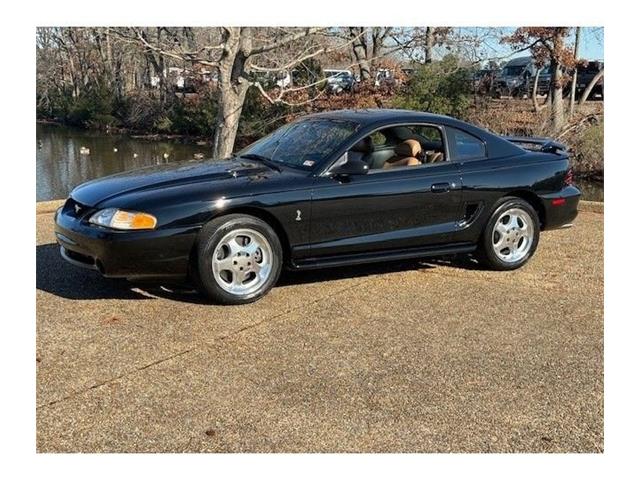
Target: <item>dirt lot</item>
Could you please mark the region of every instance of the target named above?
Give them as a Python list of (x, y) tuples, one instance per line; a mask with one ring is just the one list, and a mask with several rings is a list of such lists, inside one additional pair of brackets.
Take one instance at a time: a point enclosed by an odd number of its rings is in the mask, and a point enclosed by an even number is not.
[(37, 451), (65, 451), (100, 452), (128, 451), (293, 452), (303, 451), (418, 452), (603, 451), (603, 215), (581, 211), (574, 229), (544, 233), (537, 255), (523, 270), (507, 273), (483, 272), (466, 260), (414, 262), (287, 275), (265, 299), (249, 306), (225, 307), (208, 305), (195, 295), (132, 288), (128, 283), (104, 280), (97, 274), (64, 264), (53, 241), (52, 214), (37, 215)]

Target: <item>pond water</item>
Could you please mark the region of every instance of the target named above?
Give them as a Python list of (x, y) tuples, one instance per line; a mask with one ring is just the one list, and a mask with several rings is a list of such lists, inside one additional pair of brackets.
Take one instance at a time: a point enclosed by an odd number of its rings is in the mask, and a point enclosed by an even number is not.
[[(36, 127), (37, 145), (36, 165), (37, 201), (41, 201), (66, 198), (74, 187), (88, 180), (119, 172), (167, 162), (192, 159), (197, 153), (210, 157), (210, 147), (172, 141), (138, 139), (123, 135), (115, 135), (54, 125), (37, 123)], [(604, 188), (602, 183), (578, 179), (578, 185), (582, 190), (584, 200), (604, 201)]]
[(36, 201), (41, 201), (66, 198), (74, 187), (88, 180), (124, 171), (167, 162), (192, 159), (195, 153), (202, 153), (206, 157), (210, 157), (210, 147), (172, 141), (138, 139), (123, 135), (112, 135), (100, 132), (77, 129), (55, 125), (37, 123), (36, 128), (37, 153), (36, 158)]

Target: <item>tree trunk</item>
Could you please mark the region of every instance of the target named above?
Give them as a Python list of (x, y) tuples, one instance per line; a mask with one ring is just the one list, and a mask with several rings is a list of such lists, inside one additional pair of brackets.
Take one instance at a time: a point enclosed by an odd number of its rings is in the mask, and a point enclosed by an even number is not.
[(564, 47), (564, 41), (562, 33), (559, 30), (555, 33), (553, 42), (554, 50), (554, 54), (551, 60), (551, 76), (550, 89), (552, 114), (551, 112), (553, 130), (557, 133), (564, 127), (565, 121), (564, 115), (563, 96), (562, 68), (559, 59), (559, 54), (556, 52), (561, 52)]
[(225, 46), (219, 64), (219, 78), (217, 98), (218, 106), (213, 142), (213, 159), (219, 159), (228, 158), (233, 152), (239, 122), (249, 83), (247, 79), (246, 65), (251, 49), (251, 34), (249, 28), (232, 27), (224, 30)]
[(365, 81), (371, 78), (370, 64), (367, 58), (367, 50), (366, 31), (365, 27), (349, 27), (349, 32), (352, 39), (354, 39), (352, 46), (353, 53), (358, 64), (360, 73), (361, 80)]
[(560, 64), (556, 61), (551, 61), (552, 75), (550, 89), (552, 114), (552, 123), (554, 132), (559, 132), (563, 127), (565, 122), (564, 117), (564, 111), (562, 93), (562, 72)]
[(434, 27), (426, 27), (425, 36), (425, 45), (424, 50), (425, 58), (424, 63), (427, 64), (432, 63), (433, 59), (434, 35)]
[(532, 98), (534, 109), (535, 112), (539, 112), (541, 111), (543, 107), (542, 107), (538, 104), (537, 97), (538, 84), (539, 80), (540, 73), (540, 69), (538, 68), (535, 75), (534, 80), (532, 91)]
[(381, 56), (381, 53), (384, 46), (384, 41), (391, 31), (392, 29), (389, 27), (373, 27), (371, 30), (371, 47), (368, 58), (369, 60), (370, 68), (375, 69), (378, 61)]
[[(158, 87), (160, 102), (160, 104), (164, 107), (166, 100), (167, 86), (164, 55), (160, 54), (156, 54), (150, 49), (145, 50), (145, 56), (149, 65), (152, 67), (153, 73), (158, 79)], [(157, 27), (156, 32), (156, 41), (159, 49), (161, 46), (161, 35), (162, 29)], [(151, 43), (151, 41), (144, 31), (141, 33), (147, 42)], [(149, 84), (151, 87), (151, 72), (150, 70), (149, 75)]]
[(220, 86), (218, 93), (218, 110), (217, 114), (213, 140), (213, 159), (220, 159), (227, 158), (232, 155), (238, 128), (240, 118), (246, 94), (246, 87), (243, 88), (240, 93), (235, 93), (234, 89), (230, 89)]
[(584, 104), (588, 98), (591, 92), (600, 79), (604, 76), (604, 68), (597, 73), (587, 86), (582, 94), (582, 95), (579, 102), (580, 105)]
[[(577, 79), (577, 71), (578, 67), (576, 62), (572, 77), (571, 94), (569, 111), (569, 115), (570, 119), (573, 116), (575, 107), (575, 99)], [(574, 54), (574, 59), (577, 63), (578, 57), (580, 37), (580, 27), (576, 27), (575, 39)]]

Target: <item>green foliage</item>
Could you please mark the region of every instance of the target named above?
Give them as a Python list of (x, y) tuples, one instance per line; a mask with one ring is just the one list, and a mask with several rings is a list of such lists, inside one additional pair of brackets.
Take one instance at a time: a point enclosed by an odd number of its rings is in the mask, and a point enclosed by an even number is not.
[(161, 122), (157, 127), (169, 127), (172, 133), (186, 135), (207, 136), (211, 136), (214, 128), (217, 111), (217, 103), (215, 97), (211, 92), (207, 91), (192, 99), (186, 98), (177, 98), (175, 99), (167, 117), (170, 122), (170, 124), (165, 121)]
[(172, 131), (173, 123), (167, 116), (162, 116), (154, 122), (153, 129), (161, 133), (168, 133)]
[(471, 90), (470, 73), (468, 69), (460, 66), (456, 57), (448, 55), (441, 61), (425, 65), (417, 70), (393, 102), (395, 107), (448, 115), (460, 118), (465, 118), (471, 102), (470, 96)]
[(98, 129), (115, 127), (120, 125), (120, 121), (114, 116), (110, 114), (98, 113), (94, 113), (91, 117), (85, 124), (90, 128)]
[(114, 110), (114, 97), (112, 91), (101, 85), (88, 90), (75, 98), (73, 97), (63, 105), (63, 110), (59, 112), (61, 117), (69, 124), (82, 127), (109, 126), (113, 126), (118, 123), (117, 119), (112, 115)]

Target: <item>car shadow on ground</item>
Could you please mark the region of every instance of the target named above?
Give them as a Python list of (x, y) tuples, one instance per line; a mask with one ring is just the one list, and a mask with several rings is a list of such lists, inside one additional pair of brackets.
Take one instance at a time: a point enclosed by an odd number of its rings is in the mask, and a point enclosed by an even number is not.
[[(210, 302), (191, 287), (186, 285), (135, 284), (125, 280), (104, 278), (98, 272), (74, 266), (62, 259), (57, 244), (36, 245), (36, 288), (60, 297), (73, 300), (119, 299), (124, 300), (148, 300), (158, 297), (195, 304), (206, 304)], [(420, 260), (409, 260), (303, 271), (283, 271), (275, 288), (345, 279), (391, 274), (414, 270), (426, 270), (443, 266), (473, 270), (482, 269), (469, 255), (432, 258)]]
[(61, 297), (74, 300), (121, 299), (148, 299), (149, 297), (132, 290), (132, 285), (125, 280), (105, 279), (98, 272), (71, 265), (60, 256), (60, 247), (56, 244), (36, 245), (36, 288)]

